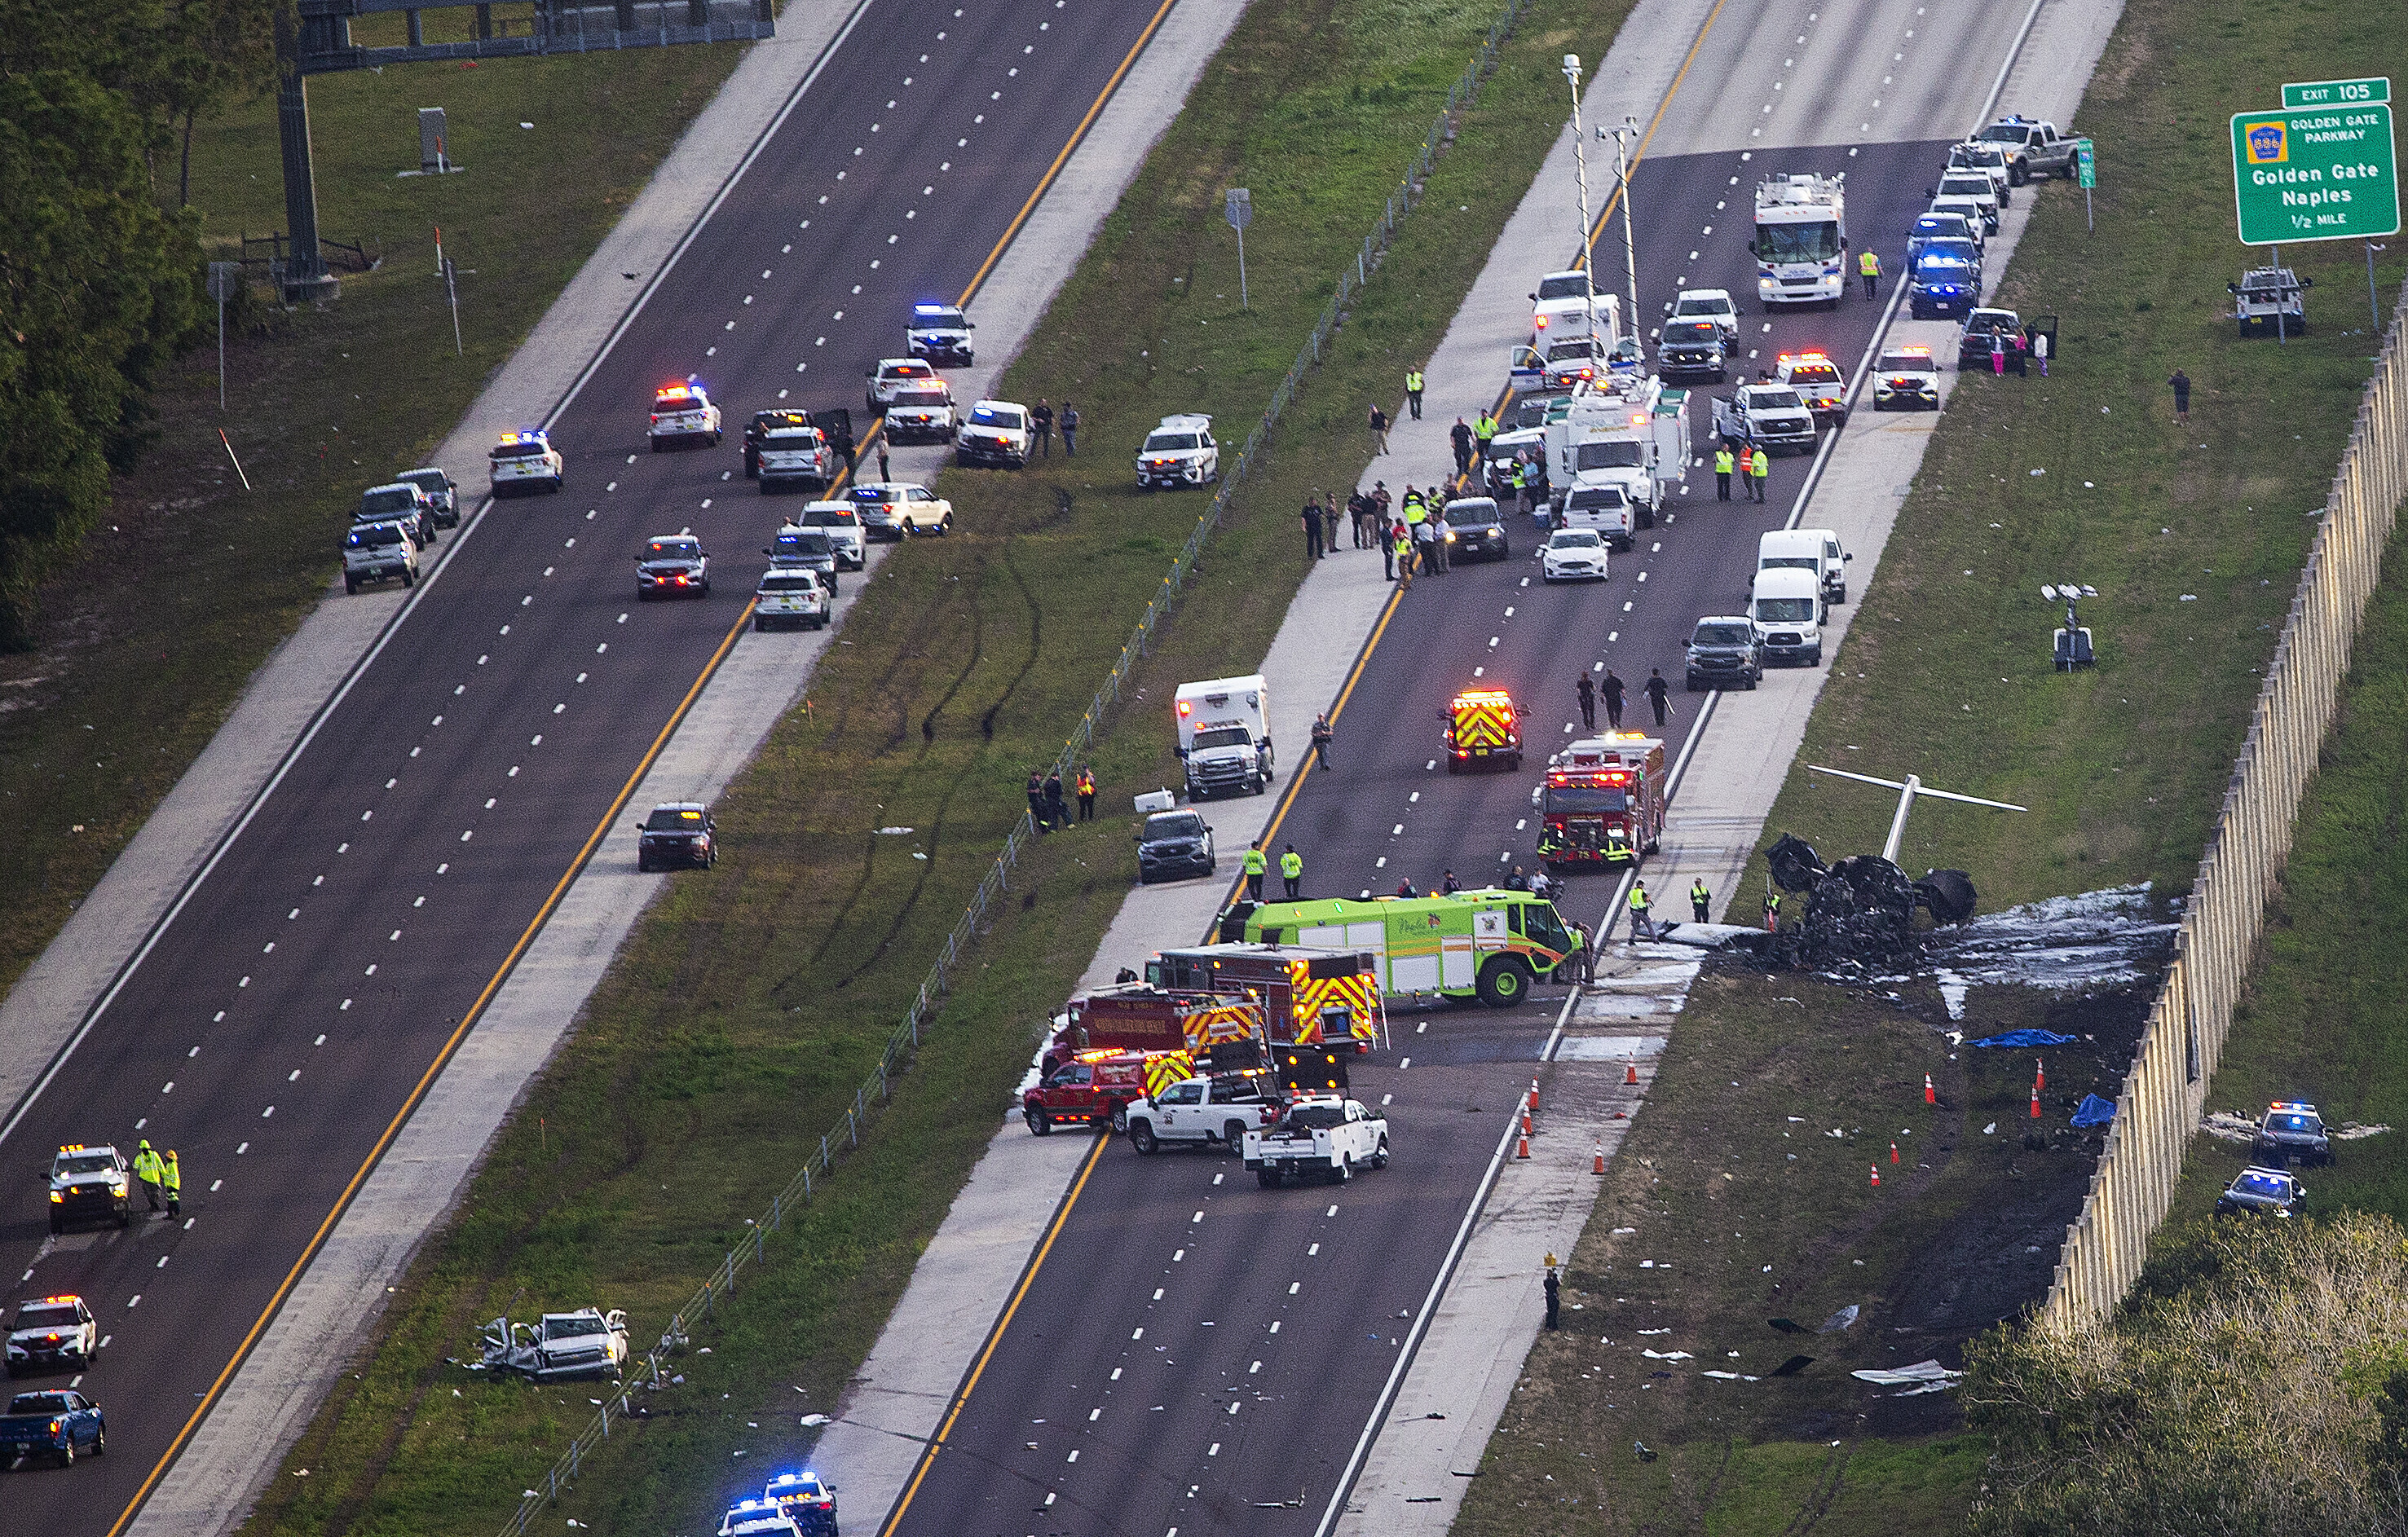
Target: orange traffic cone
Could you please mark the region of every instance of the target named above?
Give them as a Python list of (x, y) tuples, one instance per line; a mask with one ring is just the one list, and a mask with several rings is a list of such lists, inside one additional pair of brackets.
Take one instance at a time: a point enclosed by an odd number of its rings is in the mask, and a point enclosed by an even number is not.
[(1928, 1072), (1924, 1076), (1924, 1098), (1927, 1105), (1936, 1105), (1936, 1089), (1931, 1076)]
[(1539, 1080), (1534, 1076), (1529, 1089), (1527, 1103), (1529, 1109), (1534, 1112), (1540, 1108), (1541, 1104)]
[(1515, 1157), (1518, 1160), (1528, 1160), (1531, 1157), (1529, 1139), (1529, 1134), (1526, 1127), (1519, 1138)]
[(2035, 1092), (2045, 1088), (2044, 1061), (2036, 1059), (2035, 1069)]
[(1521, 1116), (1521, 1135), (1526, 1140), (1533, 1134), (1533, 1120), (1529, 1110), (1526, 1105)]
[(2029, 1113), (2030, 1118), (2040, 1118), (2041, 1115), (2040, 1089), (2036, 1083), (2031, 1094), (2029, 1104)]
[(1600, 1141), (1596, 1146), (1593, 1164), (1593, 1174), (1601, 1177), (1605, 1173), (1605, 1157)]
[(1897, 1145), (1894, 1140), (1890, 1145), (1889, 1160), (1894, 1166), (1900, 1161), (1900, 1155)]
[(1635, 1057), (1626, 1058), (1626, 1086), (1637, 1086), (1640, 1082), (1635, 1064)]
[(1875, 1164), (1870, 1166), (1870, 1187), (1876, 1188), (1880, 1186), (1879, 1165)]

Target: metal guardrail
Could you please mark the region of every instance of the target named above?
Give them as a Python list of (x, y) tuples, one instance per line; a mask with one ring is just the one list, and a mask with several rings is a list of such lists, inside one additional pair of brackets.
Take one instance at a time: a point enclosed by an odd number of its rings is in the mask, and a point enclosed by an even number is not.
[[(610, 1438), (612, 1420), (629, 1417), (635, 1391), (665, 1386), (664, 1358), (685, 1345), (720, 1299), (733, 1292), (744, 1265), (765, 1259), (767, 1237), (813, 1196), (815, 1179), (824, 1179), (837, 1160), (859, 1145), (870, 1111), (888, 1100), (892, 1085), (919, 1046), (921, 1030), (939, 1011), (953, 968), (965, 958), (993, 901), (1008, 889), (1010, 873), (1036, 831), (1032, 816), (1024, 810), (960, 918), (947, 936), (904, 1019), (886, 1042), (877, 1067), (858, 1088), (852, 1105), (820, 1140), (818, 1148), (758, 1218), (748, 1219), (750, 1238), (732, 1248), (611, 1394), (502, 1529), (503, 1537), (523, 1537), (531, 1520), (576, 1480), (583, 1459)], [(1452, 132), (1455, 120), (1491, 71), (1512, 27), (1535, 0), (1509, 0), (1448, 95), (1446, 105), (1348, 269), (1340, 272), (1334, 293), (1190, 535), (1054, 765), (1067, 781), (1148, 646), (1284, 409), (1321, 358), (1324, 344), (1344, 320), (1347, 302), (1370, 280)]]
[(2141, 1037), (2083, 1207), (2068, 1232), (2039, 1320), (2043, 1328), (2068, 1331), (2101, 1324), (2127, 1295), (2145, 1264), (2150, 1238), (2169, 1209), (2265, 924), (2265, 911), (2291, 847), (2299, 811), (2335, 715), (2362, 615), (2376, 585), (2408, 484), (2408, 290), (2404, 290), (2356, 420), (2176, 934), (2174, 958)]

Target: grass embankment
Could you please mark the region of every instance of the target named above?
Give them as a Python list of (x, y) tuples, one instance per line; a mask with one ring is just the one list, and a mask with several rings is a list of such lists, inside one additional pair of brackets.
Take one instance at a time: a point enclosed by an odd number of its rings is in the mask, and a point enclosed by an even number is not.
[[(116, 484), (114, 510), (70, 569), (44, 588), (37, 650), (0, 660), (0, 804), (9, 807), (11, 858), (0, 861), (0, 989), (14, 984), (215, 733), (261, 662), (322, 596), (338, 561), (337, 536), (360, 489), (424, 460), (612, 225), (742, 52), (728, 47), (679, 47), (554, 59), (487, 62), (473, 69), (427, 65), (314, 78), (308, 86), (322, 231), (386, 256), (373, 273), (343, 271), (339, 303), (293, 314), (245, 304), (230, 319), (226, 408), (221, 412), (213, 341), (173, 362), (153, 398), (155, 444), (136, 473)], [(200, 125), (193, 146), (192, 193), (211, 259), (236, 259), (241, 236), (283, 229), (282, 187), (272, 95)], [(396, 178), (417, 164), (416, 107), (446, 106), (458, 176)], [(432, 252), (435, 225), (460, 269), (461, 356)], [(244, 491), (218, 439), (223, 429), (256, 490)], [(177, 163), (161, 158), (161, 192), (175, 200)]]
[[(812, 688), (813, 709), (789, 716), (720, 809), (726, 857), (712, 876), (679, 879), (628, 943), (580, 1027), (495, 1146), (455, 1223), (421, 1255), (356, 1368), (305, 1435), (251, 1525), (253, 1531), (490, 1533), (591, 1412), (587, 1393), (471, 1378), (448, 1366), (481, 1319), (571, 1298), (629, 1308), (638, 1338), (652, 1338), (847, 1103), (1015, 816), (1027, 766), (1051, 761), (1204, 505), (1203, 493), (1140, 498), (1127, 486), (1127, 448), (1163, 413), (1201, 408), (1240, 424), (1257, 414), (1494, 12), (1488, 0), (1326, 0), (1252, 9), (1129, 191), (1000, 392), (1080, 402), (1086, 452), (1013, 476), (947, 472), (957, 534), (901, 550), (865, 591)], [(809, 1447), (796, 1416), (833, 1407), (998, 1117), (1034, 1032), (1081, 973), (1135, 874), (1124, 816), (1036, 847), (920, 1056), (867, 1138), (721, 1310), (649, 1423), (615, 1437), (557, 1514), (606, 1532), (701, 1530), (748, 1480)], [(1247, 490), (1096, 755), (1108, 806), (1155, 777), (1168, 747), (1168, 685), (1258, 661), (1304, 574), (1291, 513), (1312, 487), (1346, 485), (1366, 463), (1359, 412), (1374, 393), (1395, 404), (1406, 363), (1427, 354), (1556, 133), (1556, 60), (1575, 39), (1611, 36), (1626, 0), (1559, 0), (1527, 20), (1387, 263), (1281, 429), (1281, 454)], [(1258, 215), (1247, 249), (1254, 309), (1238, 311), (1234, 242), (1220, 221), (1220, 188), (1250, 183)]]
[[(2053, 378), (1967, 378), (1942, 423), (1808, 730), (1801, 759), (2028, 804), (2028, 816), (1919, 804), (1900, 862), (1971, 870), (1988, 907), (2145, 878), (2169, 897), (2187, 889), (2369, 368), (2366, 269), (2357, 248), (2286, 249), (2316, 283), (2308, 337), (2240, 341), (2221, 313), (2247, 254), (2231, 242), (2227, 113), (2275, 102), (2300, 58), (2397, 59), (2401, 41), (2370, 14), (2329, 5), (2261, 11), (2131, 0), (2076, 121), (2100, 142), (2096, 234), (2086, 232), (2080, 191), (2061, 183), (2028, 188), (2039, 206), (1997, 302), (2061, 317)], [(1958, 1270), (1973, 1294), (1999, 1289), (2000, 1264), (2032, 1266), (2000, 1313), (2036, 1297), (2055, 1253), (1986, 1250), (2042, 1187), (2077, 1197), (2092, 1141), (2057, 1137), (2044, 1153), (2021, 1145), (2030, 1063), (1947, 1062), (1926, 989), (1901, 989), (1918, 1021), (1797, 978), (1701, 985), (1571, 1268), (1584, 1324), (1541, 1346), (1467, 1503), (1462, 1530), (1930, 1532), (1958, 1527), (1982, 1481), (1988, 1445), (1953, 1427), (1948, 1396), (1892, 1402), (1841, 1373), (1939, 1354), (1913, 1310), (1935, 1266)], [(2114, 1025), (2041, 1018), (2042, 1001), (1981, 989), (1967, 1009), (1969, 1033), (2044, 1022), (2100, 1039), (2049, 1052), (2048, 1125), (2090, 1084), (2112, 1098), (2144, 994), (2111, 1002)], [(1766, 833), (1797, 832), (1832, 857), (1879, 846), (1894, 804), (1880, 792), (1799, 771), (1784, 783)], [(1880, 1129), (1922, 1125), (1921, 1072), (1964, 1109), (1954, 1157), (1895, 1186)], [(2038, 588), (2069, 579), (2091, 584), (2100, 666), (2071, 677), (2049, 670), (2048, 635), (2061, 615)], [(2313, 963), (2365, 1010), (2360, 1064), (2397, 1053), (2378, 1023), (2388, 969), (2335, 970), (2336, 946)], [(2312, 1048), (2305, 994), (2256, 1069), (2269, 1088)], [(2374, 842), (2379, 747), (2369, 743), (2365, 797), (2342, 808), (2329, 840)], [(1696, 1379), (1708, 1365), (1757, 1373), (1787, 1345), (1821, 1359), (1799, 1378), (1749, 1385)], [(1851, 1300), (1866, 1311), (1846, 1334), (1774, 1342), (1768, 1314), (1813, 1324)], [(1697, 1352), (1668, 1379), (1637, 1379), (1639, 1344)], [(2176, 426), (2166, 379), (2179, 365), (2195, 381), (2188, 430)], [(2368, 847), (2353, 894), (2390, 868)], [(1844, 1156), (1820, 1131), (1865, 1127)], [(2385, 317), (2401, 268), (2390, 261), (2380, 277)], [(1671, 1274), (1632, 1270), (1641, 1257), (1673, 1259)], [(1883, 1161), (1881, 1195), (1867, 1184), (1868, 1152)], [(1978, 1135), (1995, 1113), (2007, 1146)]]

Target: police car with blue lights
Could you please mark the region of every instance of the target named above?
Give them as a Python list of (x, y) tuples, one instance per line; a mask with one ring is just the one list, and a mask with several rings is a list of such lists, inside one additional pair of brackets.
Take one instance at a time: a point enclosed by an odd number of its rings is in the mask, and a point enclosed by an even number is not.
[(1953, 237), (1928, 239), (1915, 254), (1909, 275), (1912, 315), (1918, 320), (1964, 315), (1978, 304), (1983, 283), (1983, 261), (1978, 248), (1972, 241)]
[(1880, 357), (1873, 383), (1873, 406), (1876, 411), (1897, 408), (1938, 410), (1940, 405), (1938, 370), (1929, 346), (1916, 345), (1885, 349)]
[(495, 447), (489, 451), (491, 490), (496, 497), (522, 490), (542, 490), (557, 493), (565, 483), (565, 461), (542, 429), (523, 429), (501, 434)]
[(2244, 1168), (2214, 1203), (2215, 1215), (2260, 1215), (2287, 1218), (2299, 1214), (2308, 1193), (2293, 1175), (2284, 1169), (2254, 1166)]
[(922, 358), (939, 365), (968, 367), (974, 363), (974, 345), (969, 334), (975, 328), (957, 306), (925, 302), (914, 304), (907, 332), (907, 351), (911, 357)]
[(2252, 1158), (2271, 1166), (2295, 1160), (2303, 1164), (2328, 1164), (2333, 1160), (2329, 1133), (2315, 1104), (2300, 1102), (2273, 1102), (2261, 1120), (2253, 1143)]
[(716, 445), (723, 439), (722, 414), (702, 385), (690, 381), (661, 386), (655, 392), (648, 424), (648, 437), (651, 450), (657, 453), (666, 446), (702, 441)]
[(807, 1537), (838, 1537), (838, 1510), (835, 1487), (810, 1470), (797, 1473), (781, 1473), (772, 1478), (765, 1487), (762, 1500), (784, 1513)]

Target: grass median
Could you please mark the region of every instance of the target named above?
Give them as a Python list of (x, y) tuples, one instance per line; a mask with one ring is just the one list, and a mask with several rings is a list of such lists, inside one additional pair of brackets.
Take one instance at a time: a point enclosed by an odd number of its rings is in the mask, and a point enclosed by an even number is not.
[[(2095, 234), (2071, 185), (2029, 187), (2038, 206), (1996, 302), (2061, 318), (2052, 377), (1967, 377), (1952, 399), (1807, 730), (1800, 759), (2029, 805), (2025, 817), (1919, 804), (1900, 862), (1970, 870), (1990, 907), (2145, 879), (2164, 902), (2188, 890), (2374, 351), (2363, 254), (2357, 247), (2288, 247), (2285, 258), (2315, 279), (2308, 336), (2240, 340), (2223, 287), (2251, 263), (2230, 227), (2227, 113), (2274, 103), (2300, 58), (2395, 59), (2401, 45), (2369, 13), (2303, 6), (2271, 14), (2130, 0), (2075, 121), (2100, 143)], [(1463, 1531), (1878, 1532), (1958, 1529), (1982, 1486), (1989, 1445), (1961, 1429), (1949, 1393), (1897, 1400), (1843, 1373), (1936, 1356), (1953, 1366), (1979, 1307), (1931, 1330), (1915, 1308), (1946, 1275), (2009, 1315), (2044, 1289), (2061, 1225), (2034, 1246), (2011, 1242), (2015, 1217), (2070, 1218), (2097, 1143), (2064, 1131), (2064, 1107), (2088, 1089), (2113, 1099), (2147, 1000), (2146, 988), (2087, 1003), (1979, 988), (1965, 1006), (1968, 1034), (2036, 1024), (2094, 1038), (2048, 1052), (2047, 1137), (2025, 1142), (2030, 1065), (1950, 1060), (1944, 1014), (1927, 981), (1871, 997), (1801, 977), (1708, 976), (1686, 1007), (1662, 1072), (1570, 1266), (1584, 1322), (1537, 1349), (1465, 1506)], [(2315, 1060), (2329, 1080), (2389, 1059), (2377, 1014), (2388, 973), (2347, 961), (2383, 923), (2339, 908), (2370, 889), (2396, 788), (2378, 781), (2398, 727), (2373, 724), (2353, 785), (2335, 789), (2321, 947), (2289, 962), (2367, 1012), (2366, 1026), (2333, 1053), (2308, 1034), (2311, 1002), (2272, 1005), (2261, 1048), (2237, 1047), (2226, 1074), (2262, 1100)], [(1831, 858), (1879, 847), (1895, 804), (1883, 793), (1792, 771), (1765, 833), (1797, 832)], [(2062, 612), (2039, 589), (2071, 579), (2095, 586), (2096, 671), (2052, 672), (2049, 637)], [(1775, 1334), (1770, 1316), (1813, 1327), (1852, 1301), (1860, 1321), (1827, 1336)], [(1925, 1155), (1893, 1173), (1885, 1132), (1912, 1129)], [(2167, 378), (2180, 367), (2194, 382), (2189, 424), (2175, 423)], [(2351, 1113), (2371, 1121), (2399, 1096), (2369, 1086)], [(1933, 1072), (1944, 1113), (1926, 1126), (1921, 1073)], [(2387, 318), (2402, 267), (2382, 262), (2379, 309)], [(2397, 1194), (2389, 1170), (2367, 1175), (2370, 1203)], [(1818, 1358), (1791, 1378), (1765, 1372), (1792, 1353)], [(1701, 1379), (1709, 1366), (1764, 1380)], [(1650, 1362), (1634, 1345), (1693, 1359)]]
[[(638, 1338), (652, 1339), (845, 1107), (1015, 817), (1028, 767), (1052, 761), (1207, 501), (1202, 492), (1144, 497), (1129, 486), (1126, 453), (1160, 415), (1201, 408), (1237, 424), (1257, 416), (1496, 11), (1489, 0), (1326, 0), (1251, 10), (1118, 206), (999, 392), (1080, 403), (1084, 456), (1046, 459), (1021, 475), (946, 471), (956, 534), (900, 550), (862, 594), (811, 687), (720, 808), (724, 855), (715, 874), (678, 877), (638, 929), (566, 1046), (497, 1141), (455, 1221), (423, 1251), (380, 1324), (250, 1522), (256, 1532), (493, 1531), (592, 1412), (586, 1392), (472, 1378), (450, 1364), (485, 1317), (585, 1301), (629, 1309)], [(1126, 816), (1110, 816), (1034, 847), (919, 1054), (865, 1138), (721, 1309), (634, 1434), (615, 1437), (554, 1515), (606, 1531), (695, 1530), (767, 1470), (809, 1451), (800, 1414), (832, 1410), (1001, 1114), (1037, 1031), (1082, 973), (1135, 875)], [(1366, 463), (1363, 404), (1398, 398), (1406, 364), (1427, 356), (1562, 124), (1556, 64), (1570, 40), (1611, 36), (1626, 0), (1551, 0), (1527, 17), (1377, 278), (1302, 392), (1094, 753), (1108, 808), (1169, 761), (1168, 685), (1256, 663), (1306, 570), (1290, 519), (1310, 489), (1349, 485)], [(1220, 187), (1241, 178), (1255, 190), (1247, 256), (1252, 308), (1238, 307), (1234, 239), (1220, 221)]]
[[(217, 348), (209, 343), (172, 361), (152, 401), (154, 444), (136, 473), (115, 483), (113, 510), (69, 568), (43, 588), (36, 650), (0, 659), (0, 803), (11, 807), (11, 858), (0, 863), (0, 989), (15, 984), (219, 728), (263, 662), (324, 596), (339, 561), (339, 536), (361, 488), (423, 462), (616, 221), (742, 53), (733, 47), (679, 47), (453, 67), (424, 64), (320, 77), (308, 86), (322, 230), (384, 258), (371, 273), (337, 263), (344, 292), (335, 305), (286, 312), (246, 301), (232, 309), (226, 350), (226, 407), (220, 409)], [(210, 259), (238, 260), (242, 238), (282, 229), (282, 185), (272, 95), (198, 125), (190, 184)], [(444, 105), (459, 176), (397, 177), (417, 164), (416, 107)], [(460, 354), (432, 252), (436, 225), (460, 273)], [(176, 200), (176, 165), (162, 159), (161, 191)], [(220, 431), (240, 457), (250, 491), (231, 464)]]

